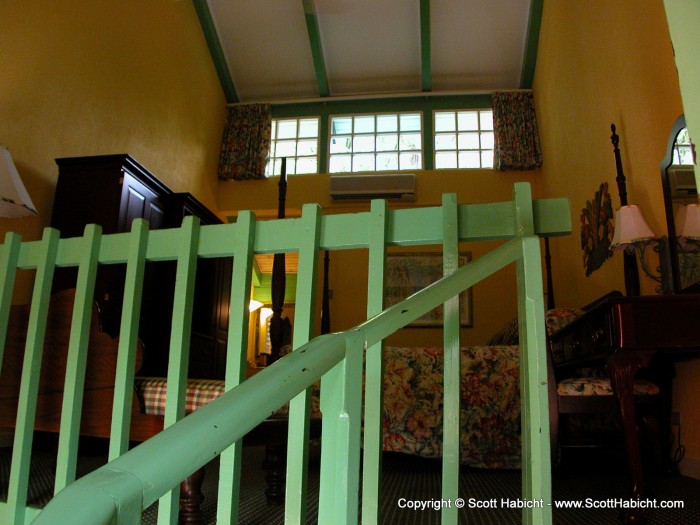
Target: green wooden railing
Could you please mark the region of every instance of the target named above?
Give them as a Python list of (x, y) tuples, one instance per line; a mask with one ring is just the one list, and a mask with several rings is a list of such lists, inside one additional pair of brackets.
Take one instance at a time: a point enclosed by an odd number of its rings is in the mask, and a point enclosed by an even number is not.
[[(454, 501), (458, 496), (459, 450), (459, 293), (507, 265), (516, 262), (521, 343), (522, 461), (523, 499), (551, 501), (547, 379), (539, 236), (565, 235), (571, 230), (568, 201), (561, 199), (532, 201), (529, 184), (515, 184), (513, 201), (491, 204), (457, 205), (454, 195), (445, 195), (440, 207), (389, 210), (383, 201), (373, 201), (370, 212), (322, 216), (317, 205), (304, 205), (301, 218), (256, 222), (252, 213), (242, 211), (236, 224), (201, 227), (191, 218), (178, 229), (149, 232), (145, 222), (135, 221), (131, 233), (101, 236), (99, 227), (88, 226), (83, 238), (59, 239), (58, 231), (47, 229), (42, 240), (22, 243), (18, 235), (9, 233), (0, 249), (0, 349), (4, 344), (16, 269), (36, 269), (7, 501), (0, 504), (0, 524), (139, 524), (142, 510), (160, 498), (159, 523), (175, 523), (179, 481), (221, 454), (217, 523), (237, 523), (242, 437), (290, 399), (289, 439), (295, 452), (287, 456), (286, 523), (305, 523), (307, 450), (298, 451), (299, 443), (308, 443), (310, 403), (309, 386), (321, 379), (322, 440), (318, 523), (356, 523), (360, 504), (364, 523), (379, 523), (382, 387), (381, 345), (384, 338), (439, 305), (444, 303), (444, 393), (443, 498)], [(127, 272), (108, 464), (75, 482), (76, 458), (90, 311), (97, 264), (126, 264)], [(27, 506), (28, 477), (39, 375), (44, 326), (54, 267), (75, 265), (79, 268), (60, 436), (55, 498), (42, 510)], [(129, 419), (141, 289), (146, 261), (177, 260), (177, 272), (164, 431), (128, 452)], [(194, 277), (198, 257), (234, 257), (225, 395), (183, 418)], [(295, 313), (294, 352), (244, 382), (247, 324), (253, 254), (299, 251), (299, 270)], [(347, 331), (313, 338), (316, 272), (318, 251), (369, 248), (368, 321)], [(400, 303), (384, 310), (383, 300), (385, 255), (388, 246), (442, 244), (445, 277)], [(507, 241), (481, 258), (457, 269), (459, 242), (497, 239)], [(551, 523), (551, 507), (523, 509), (524, 523)], [(363, 447), (361, 440), (363, 355), (366, 363)], [(457, 508), (443, 508), (443, 523), (457, 523)], [(362, 477), (360, 471), (361, 449), (364, 457)], [(357, 501), (362, 478), (362, 502)]]

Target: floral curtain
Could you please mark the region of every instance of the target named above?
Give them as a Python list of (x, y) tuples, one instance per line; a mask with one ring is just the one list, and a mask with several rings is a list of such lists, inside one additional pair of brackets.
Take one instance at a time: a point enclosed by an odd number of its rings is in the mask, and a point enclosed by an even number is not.
[(509, 92), (496, 92), (492, 94), (494, 129), (494, 168), (501, 170), (529, 170), (541, 166), (542, 159), (535, 112), (533, 95), (531, 91), (513, 91)]
[(235, 105), (228, 108), (226, 123), (222, 140), (218, 172), (218, 178), (225, 180), (231, 180), (264, 179), (266, 162), (271, 140), (271, 106), (263, 104)]

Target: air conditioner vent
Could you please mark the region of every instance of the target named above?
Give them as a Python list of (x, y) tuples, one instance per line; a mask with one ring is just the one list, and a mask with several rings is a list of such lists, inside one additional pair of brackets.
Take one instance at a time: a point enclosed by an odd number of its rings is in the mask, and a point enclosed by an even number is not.
[(384, 199), (415, 200), (415, 174), (378, 174), (374, 175), (330, 175), (330, 195), (333, 200), (357, 200)]

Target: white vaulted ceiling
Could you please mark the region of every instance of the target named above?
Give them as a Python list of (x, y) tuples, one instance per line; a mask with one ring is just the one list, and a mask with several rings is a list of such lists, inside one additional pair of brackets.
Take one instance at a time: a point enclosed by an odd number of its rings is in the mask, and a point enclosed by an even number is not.
[(195, 5), (227, 98), (229, 102), (284, 101), (330, 97), (416, 93), (480, 92), (531, 87), (543, 0), (195, 0)]

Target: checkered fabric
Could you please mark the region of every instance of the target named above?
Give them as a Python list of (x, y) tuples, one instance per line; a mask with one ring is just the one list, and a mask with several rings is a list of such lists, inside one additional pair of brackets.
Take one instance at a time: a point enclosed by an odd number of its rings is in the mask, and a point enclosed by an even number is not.
[[(159, 415), (164, 415), (167, 389), (167, 379), (156, 377), (135, 377), (135, 386), (137, 390), (141, 395), (144, 402), (145, 410), (146, 414)], [(188, 414), (212, 401), (219, 396), (224, 393), (224, 381), (216, 380), (194, 379), (188, 379), (186, 390), (185, 412)]]

